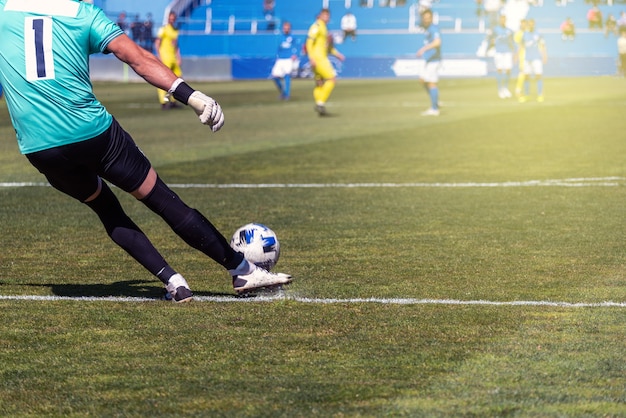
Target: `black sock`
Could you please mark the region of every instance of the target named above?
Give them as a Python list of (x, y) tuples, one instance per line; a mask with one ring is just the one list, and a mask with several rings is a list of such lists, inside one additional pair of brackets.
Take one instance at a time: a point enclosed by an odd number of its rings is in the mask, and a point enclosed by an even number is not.
[(235, 269), (243, 259), (243, 255), (233, 250), (224, 236), (213, 226), (209, 220), (198, 211), (188, 206), (158, 177), (154, 189), (142, 201), (146, 206), (163, 218), (176, 234), (192, 247), (200, 251), (227, 269)]
[(107, 233), (115, 243), (121, 247), (151, 273), (166, 283), (170, 276), (164, 279), (158, 276), (159, 272), (168, 271), (173, 271), (161, 255), (155, 248), (144, 233), (140, 229), (125, 213), (118, 200), (106, 183), (102, 182), (102, 189), (100, 194), (94, 200), (84, 203), (88, 206), (97, 214), (105, 228)]
[(167, 284), (169, 280), (172, 276), (176, 274), (176, 271), (172, 269), (169, 265), (166, 265), (165, 267), (158, 272), (157, 276), (163, 283)]

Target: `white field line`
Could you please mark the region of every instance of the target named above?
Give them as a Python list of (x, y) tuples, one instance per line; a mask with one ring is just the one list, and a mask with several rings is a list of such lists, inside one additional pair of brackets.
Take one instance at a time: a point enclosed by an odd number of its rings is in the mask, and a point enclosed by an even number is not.
[[(235, 303), (262, 303), (286, 300), (311, 304), (376, 304), (399, 305), (465, 305), (488, 306), (537, 306), (571, 308), (626, 308), (626, 302), (617, 302), (609, 301), (592, 303), (580, 302), (545, 301), (499, 301), (477, 300), (431, 299), (396, 298), (362, 298), (340, 299), (309, 298), (289, 295), (284, 293), (276, 296), (263, 296), (244, 298), (233, 296), (194, 296), (194, 302)], [(162, 301), (155, 298), (131, 297), (79, 297), (57, 296), (17, 295), (12, 296), (6, 295), (0, 295), (0, 300), (25, 301), (66, 301), (89, 302), (111, 302), (134, 303)]]
[[(198, 184), (194, 183), (184, 184), (169, 184), (173, 188), (226, 189), (246, 188), (251, 189), (274, 188), (390, 188), (501, 188), (524, 187), (618, 187), (626, 184), (626, 177), (593, 177), (591, 178), (574, 178), (518, 181), (496, 182), (435, 182), (431, 183), (425, 182), (398, 183), (273, 183), (248, 184), (244, 183), (222, 184)], [(0, 182), (0, 188), (35, 187), (46, 187), (50, 184), (43, 182)]]
[[(621, 186), (626, 179), (622, 177), (600, 177), (596, 178), (574, 178), (562, 179), (534, 180), (519, 182), (504, 182), (482, 183), (469, 182), (463, 183), (326, 183), (274, 184), (170, 184), (174, 188), (213, 188), (217, 189), (240, 188), (364, 188), (369, 187), (392, 188), (396, 187), (431, 188), (436, 188), (523, 187), (548, 187), (552, 186), (571, 187), (612, 187)], [(280, 295), (269, 297), (241, 298), (233, 297), (211, 297), (195, 296), (193, 300), (201, 302), (267, 302), (279, 300), (291, 300), (303, 303), (328, 304), (357, 303), (369, 303), (403, 305), (469, 305), (512, 306), (542, 306), (576, 308), (595, 307), (626, 307), (626, 302), (573, 303), (569, 302), (547, 301), (498, 301), (476, 300), (431, 299), (376, 298), (334, 299), (318, 299)], [(74, 297), (23, 295), (15, 296), (6, 296), (0, 295), (0, 300), (56, 301), (64, 300), (83, 301), (132, 302), (151, 302), (159, 299), (130, 297)], [(0, 187), (39, 187), (50, 186), (46, 183), (14, 183), (0, 182)]]

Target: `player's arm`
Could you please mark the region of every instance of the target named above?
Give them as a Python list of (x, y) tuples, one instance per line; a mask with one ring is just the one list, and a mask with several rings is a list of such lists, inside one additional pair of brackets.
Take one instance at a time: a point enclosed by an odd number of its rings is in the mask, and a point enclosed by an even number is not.
[(224, 125), (224, 116), (220, 105), (213, 99), (198, 91), (193, 89), (177, 76), (154, 55), (138, 45), (126, 35), (122, 34), (110, 41), (106, 48), (108, 52), (113, 53), (117, 58), (130, 66), (136, 73), (153, 86), (167, 91), (179, 101), (193, 108), (202, 123), (210, 126), (215, 133)]
[(316, 49), (316, 45), (319, 35), (319, 27), (315, 22), (310, 28), (307, 35), (307, 39), (305, 43), (305, 47), (306, 51), (311, 67), (315, 67), (316, 62), (315, 57), (316, 53), (317, 53)]
[(418, 50), (416, 55), (419, 57), (423, 56), (424, 53), (429, 50), (437, 48), (441, 46), (441, 39), (440, 37), (436, 37), (433, 41), (423, 46), (423, 47)]
[(341, 61), (343, 61), (345, 60), (345, 56), (335, 48), (334, 47), (330, 50), (330, 54), (336, 57)]
[(108, 52), (112, 53), (120, 60), (127, 64), (141, 77), (154, 86), (163, 90), (168, 90), (172, 84), (178, 77), (158, 59), (155, 55), (140, 47), (126, 35), (122, 34), (111, 41), (107, 46)]
[(176, 44), (175, 51), (176, 61), (179, 66), (182, 65), (182, 58), (180, 53), (180, 49), (178, 45), (178, 43), (176, 40)]
[(315, 60), (313, 56), (314, 47), (315, 43), (315, 38), (308, 36), (305, 44), (307, 56), (308, 56), (310, 64), (313, 68), (315, 65)]
[(300, 41), (296, 40), (292, 46), (291, 51), (291, 57), (292, 61), (294, 61), (298, 60), (300, 52), (302, 49)]

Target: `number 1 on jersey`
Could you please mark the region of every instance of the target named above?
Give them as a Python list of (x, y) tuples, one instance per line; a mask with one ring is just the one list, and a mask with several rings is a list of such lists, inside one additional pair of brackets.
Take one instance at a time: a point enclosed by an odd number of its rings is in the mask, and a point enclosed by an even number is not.
[(24, 32), (26, 77), (28, 81), (34, 81), (54, 78), (54, 64), (52, 50), (52, 18), (48, 16), (41, 16), (37, 17), (27, 17), (25, 20)]

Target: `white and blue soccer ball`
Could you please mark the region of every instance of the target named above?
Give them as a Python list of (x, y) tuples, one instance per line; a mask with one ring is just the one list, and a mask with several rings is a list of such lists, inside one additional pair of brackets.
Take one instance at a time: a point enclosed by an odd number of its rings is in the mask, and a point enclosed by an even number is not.
[(279, 258), (280, 252), (280, 245), (277, 236), (273, 230), (263, 224), (255, 223), (249, 223), (236, 230), (231, 239), (230, 245), (235, 250), (241, 252), (248, 261), (253, 263), (258, 266), (269, 271), (275, 266)]

